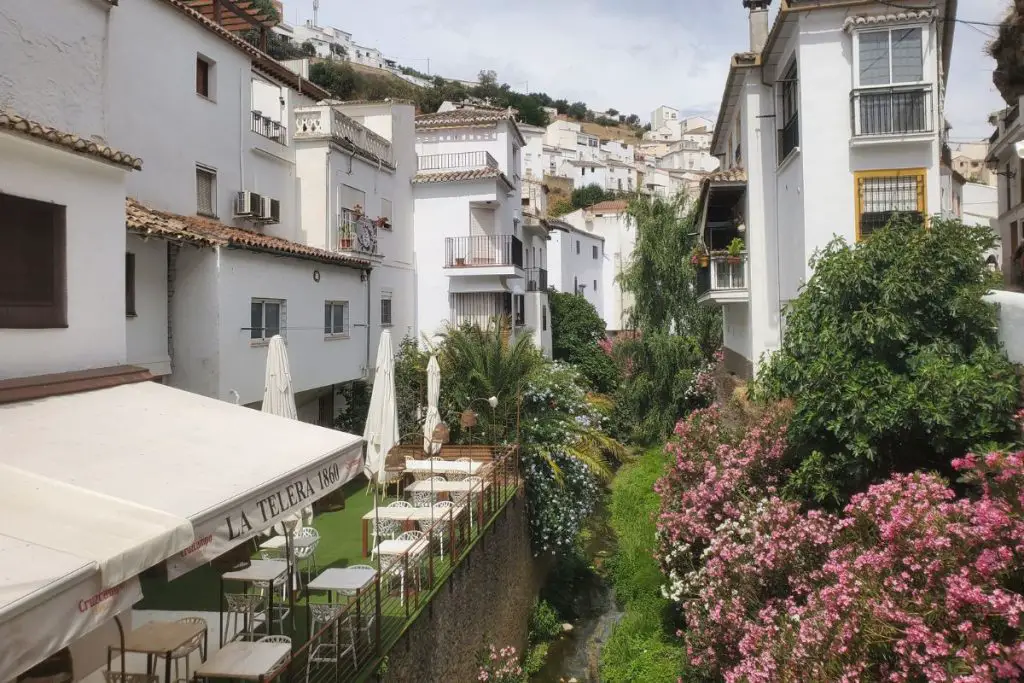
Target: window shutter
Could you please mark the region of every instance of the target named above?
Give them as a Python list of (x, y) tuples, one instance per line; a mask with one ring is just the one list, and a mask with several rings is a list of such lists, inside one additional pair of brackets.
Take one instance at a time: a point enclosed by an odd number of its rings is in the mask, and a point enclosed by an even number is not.
[(64, 327), (67, 323), (66, 298), (65, 207), (24, 198), (0, 194), (0, 328), (43, 328)]

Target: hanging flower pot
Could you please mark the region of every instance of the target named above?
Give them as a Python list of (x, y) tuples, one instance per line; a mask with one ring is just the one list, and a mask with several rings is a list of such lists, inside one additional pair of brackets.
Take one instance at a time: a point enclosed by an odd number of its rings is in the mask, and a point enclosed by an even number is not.
[(741, 257), (730, 255), (726, 257), (726, 262), (731, 265), (736, 265), (742, 262)]
[(709, 266), (710, 260), (708, 254), (703, 254), (699, 256), (699, 263), (700, 267), (705, 268)]
[(342, 237), (340, 240), (340, 249), (351, 249), (352, 247), (353, 241), (351, 237)]

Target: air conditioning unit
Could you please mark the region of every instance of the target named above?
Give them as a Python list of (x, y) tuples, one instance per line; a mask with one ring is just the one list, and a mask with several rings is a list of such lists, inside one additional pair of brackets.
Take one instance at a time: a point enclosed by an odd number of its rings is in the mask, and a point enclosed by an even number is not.
[(267, 223), (280, 223), (280, 200), (267, 197), (263, 197), (260, 215), (261, 220)]
[(239, 191), (236, 196), (234, 211), (235, 217), (242, 217), (259, 218), (262, 210), (263, 198), (259, 194), (247, 191)]

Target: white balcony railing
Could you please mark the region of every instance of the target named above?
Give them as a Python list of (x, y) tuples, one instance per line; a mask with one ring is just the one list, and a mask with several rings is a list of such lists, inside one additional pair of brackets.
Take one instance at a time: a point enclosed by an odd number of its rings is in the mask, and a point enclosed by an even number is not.
[(725, 255), (717, 254), (710, 256), (708, 266), (699, 268), (697, 272), (697, 293), (699, 297), (709, 293), (716, 293), (745, 292), (748, 286), (746, 275), (747, 255), (744, 253), (738, 257), (730, 257)]
[(358, 122), (330, 106), (321, 106), (296, 108), (293, 138), (297, 140), (328, 136), (340, 141), (344, 140), (354, 145), (372, 158), (378, 159), (390, 166), (394, 167), (394, 155), (392, 145), (387, 139), (375, 133)]

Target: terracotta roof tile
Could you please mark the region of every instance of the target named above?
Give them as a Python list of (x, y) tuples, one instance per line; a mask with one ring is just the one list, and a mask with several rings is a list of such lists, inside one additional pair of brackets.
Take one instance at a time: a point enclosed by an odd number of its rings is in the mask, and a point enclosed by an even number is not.
[(901, 23), (911, 21), (919, 21), (931, 18), (937, 14), (929, 9), (922, 9), (918, 11), (909, 10), (904, 12), (892, 13), (882, 15), (862, 16), (852, 16), (847, 18), (844, 22), (844, 29), (849, 30), (855, 27), (869, 26), (883, 24)]
[(597, 212), (621, 212), (626, 210), (628, 206), (628, 202), (625, 200), (607, 200), (595, 204), (587, 208), (588, 211)]
[(747, 174), (744, 168), (734, 167), (729, 169), (711, 173), (705, 178), (703, 182), (711, 183), (720, 182), (747, 182)]
[(512, 113), (507, 110), (458, 109), (449, 111), (418, 115), (415, 119), (416, 128), (432, 128), (477, 125), (494, 124), (506, 120), (514, 121)]
[(215, 221), (198, 217), (177, 215), (150, 208), (129, 197), (126, 202), (126, 225), (129, 232), (189, 243), (201, 247), (228, 247), (276, 254), (342, 265), (366, 266), (371, 263), (365, 259), (312, 247), (280, 238), (226, 225)]
[(0, 129), (51, 143), (78, 154), (94, 157), (131, 169), (138, 170), (142, 169), (142, 159), (117, 150), (96, 141), (83, 138), (75, 134), (64, 132), (20, 116), (12, 112), (0, 109)]
[(502, 172), (496, 168), (487, 167), (483, 168), (470, 170), (435, 172), (422, 172), (415, 175), (412, 182), (417, 184), (430, 183), (455, 182), (494, 178), (501, 178), (507, 183), (509, 182)]

